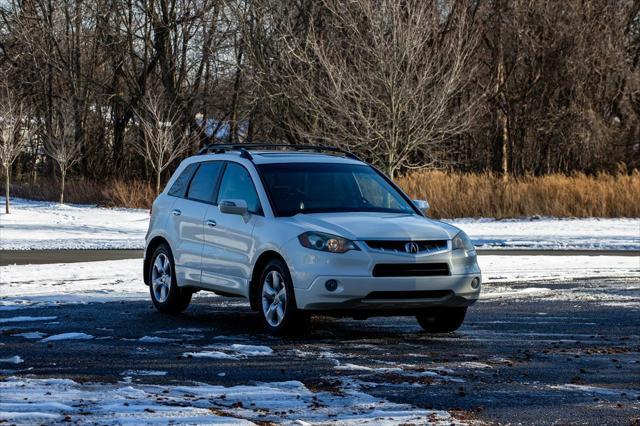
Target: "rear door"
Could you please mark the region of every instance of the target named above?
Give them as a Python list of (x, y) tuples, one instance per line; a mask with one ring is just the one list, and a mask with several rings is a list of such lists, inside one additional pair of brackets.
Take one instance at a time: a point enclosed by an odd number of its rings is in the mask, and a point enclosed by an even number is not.
[(253, 230), (257, 221), (263, 220), (262, 208), (251, 176), (246, 168), (238, 163), (228, 162), (219, 186), (216, 204), (223, 200), (244, 200), (247, 204), (250, 213), (245, 217), (239, 215), (222, 213), (217, 206), (210, 208), (206, 214), (205, 223), (205, 240), (202, 259), (202, 280), (203, 286), (211, 289), (238, 295), (248, 295), (248, 286), (252, 271), (251, 258), (254, 248)]
[(180, 286), (199, 286), (201, 282), (201, 272), (202, 252), (204, 240), (204, 221), (205, 215), (210, 206), (214, 204), (216, 190), (222, 168), (224, 163), (220, 161), (201, 162), (191, 179), (184, 197), (176, 201), (170, 214), (173, 227), (173, 235), (177, 236), (174, 246), (174, 256), (177, 279)]

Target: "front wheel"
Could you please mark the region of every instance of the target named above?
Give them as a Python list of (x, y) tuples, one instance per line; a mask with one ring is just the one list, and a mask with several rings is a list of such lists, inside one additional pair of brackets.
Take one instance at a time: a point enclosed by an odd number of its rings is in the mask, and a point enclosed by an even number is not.
[(192, 292), (187, 289), (178, 287), (176, 279), (175, 268), (172, 254), (169, 248), (166, 244), (162, 244), (154, 251), (149, 272), (150, 293), (152, 301), (157, 310), (164, 313), (169, 313), (173, 314), (182, 312), (187, 308), (191, 300)]
[(421, 327), (427, 332), (432, 333), (443, 333), (452, 332), (458, 329), (463, 324), (467, 310), (466, 306), (461, 308), (446, 308), (430, 311), (416, 316), (416, 318)]
[(278, 335), (298, 334), (302, 332), (306, 326), (308, 317), (303, 313), (297, 309), (291, 276), (286, 265), (282, 260), (274, 259), (266, 265), (261, 275), (260, 282), (260, 312), (262, 321), (265, 327), (271, 334)]

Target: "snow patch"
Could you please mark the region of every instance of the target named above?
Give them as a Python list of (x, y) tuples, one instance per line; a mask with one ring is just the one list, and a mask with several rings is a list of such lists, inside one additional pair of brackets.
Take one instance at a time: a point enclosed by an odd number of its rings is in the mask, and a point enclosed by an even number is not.
[(575, 278), (596, 277), (631, 277), (640, 278), (640, 260), (633, 256), (596, 256), (578, 255), (556, 256), (551, 255), (517, 256), (482, 255), (478, 257), (478, 262), (483, 274), (483, 282), (488, 283), (513, 282), (551, 280), (570, 280)]
[(220, 351), (232, 352), (234, 356), (238, 358), (252, 356), (265, 356), (272, 355), (273, 351), (270, 347), (266, 346), (257, 345), (237, 344), (226, 345), (222, 344), (213, 344), (205, 346), (206, 349), (216, 349)]
[(28, 422), (32, 423), (61, 420), (68, 415), (70, 423), (111, 424), (171, 423), (184, 424), (250, 424), (254, 421), (279, 423), (318, 424), (338, 423), (342, 425), (368, 424), (375, 425), (420, 424), (450, 424), (453, 419), (446, 411), (419, 409), (406, 404), (397, 404), (367, 394), (351, 387), (343, 389), (340, 395), (324, 392), (313, 393), (300, 382), (294, 381), (227, 387), (202, 384), (193, 386), (168, 386), (125, 384), (77, 383), (69, 380), (49, 379), (32, 379), (11, 377), (0, 383), (0, 392), (3, 396), (0, 418), (9, 422)]
[[(149, 296), (148, 289), (143, 283), (140, 275), (142, 270), (142, 259), (128, 259), (126, 260), (71, 263), (67, 264), (18, 265), (0, 266), (0, 282), (2, 302), (5, 306), (50, 306), (71, 303), (88, 303), (130, 300), (147, 300)], [(50, 320), (56, 317), (44, 317), (40, 320)]]
[(157, 336), (144, 336), (140, 338), (137, 340), (141, 342), (152, 343), (167, 343), (176, 342), (176, 339), (159, 337)]
[[(18, 316), (16, 317), (4, 318), (0, 318), (0, 324), (5, 323), (27, 322), (42, 321), (50, 321), (58, 318), (55, 316), (31, 317), (33, 316)], [(5, 293), (5, 288), (3, 288), (3, 296)]]
[(24, 362), (24, 360), (19, 356), (17, 355), (12, 357), (1, 359), (0, 358), (0, 363), (4, 363), (19, 364)]
[(223, 359), (238, 359), (238, 357), (233, 355), (218, 351), (201, 351), (199, 352), (186, 352), (182, 354), (183, 357), (190, 358), (202, 358)]
[(24, 337), (22, 338), (31, 339), (42, 339), (45, 335), (44, 333), (36, 331), (37, 332), (30, 332), (15, 334), (15, 336)]
[(127, 370), (123, 372), (120, 374), (123, 376), (163, 376), (167, 375), (167, 371), (149, 370)]
[(75, 332), (68, 332), (50, 336), (40, 341), (47, 342), (67, 340), (90, 340), (94, 338), (94, 336), (85, 333)]

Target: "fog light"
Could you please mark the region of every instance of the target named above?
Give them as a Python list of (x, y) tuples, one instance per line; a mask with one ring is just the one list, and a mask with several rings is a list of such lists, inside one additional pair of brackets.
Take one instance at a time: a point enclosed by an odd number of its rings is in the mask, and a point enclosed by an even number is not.
[(477, 277), (475, 277), (471, 282), (471, 286), (473, 289), (477, 289), (479, 287), (480, 283), (480, 279)]
[(336, 290), (338, 287), (338, 281), (334, 280), (335, 279), (330, 279), (325, 282), (325, 287), (328, 291), (332, 292)]

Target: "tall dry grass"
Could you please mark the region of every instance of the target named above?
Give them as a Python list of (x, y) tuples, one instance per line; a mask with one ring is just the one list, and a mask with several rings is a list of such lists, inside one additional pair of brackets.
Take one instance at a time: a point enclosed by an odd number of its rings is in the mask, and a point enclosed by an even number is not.
[[(113, 180), (101, 183), (85, 180), (72, 180), (65, 183), (65, 202), (83, 204), (97, 204), (101, 206), (114, 207), (149, 208), (155, 197), (155, 192), (151, 185), (142, 181), (131, 181)], [(40, 179), (37, 183), (16, 183), (11, 185), (11, 196), (16, 197), (47, 201), (59, 201), (59, 183), (55, 180)]]
[[(398, 184), (414, 199), (427, 199), (431, 205), (430, 216), (438, 218), (483, 217), (507, 218), (539, 215), (544, 216), (571, 217), (640, 217), (640, 173), (636, 171), (631, 174), (600, 174), (593, 176), (581, 174), (515, 178), (505, 183), (500, 176), (489, 173), (477, 174), (451, 173), (425, 170), (412, 173), (397, 179)], [(64, 199), (70, 203), (94, 204), (117, 207), (149, 208), (154, 198), (154, 191), (151, 185), (142, 181), (129, 181), (113, 180), (106, 183), (79, 180), (68, 182)], [(51, 180), (41, 180), (36, 184), (19, 183), (12, 185), (12, 196), (17, 197), (53, 201), (58, 200), (58, 182)]]
[(507, 182), (503, 182), (502, 177), (494, 174), (450, 173), (439, 171), (418, 171), (402, 177), (396, 182), (414, 199), (427, 199), (431, 206), (430, 215), (438, 218), (483, 217), (507, 218), (539, 215), (544, 216), (571, 217), (640, 217), (640, 173), (636, 170), (631, 174), (600, 174), (589, 176), (584, 174), (566, 175), (556, 174), (538, 177), (532, 176), (511, 179)]

